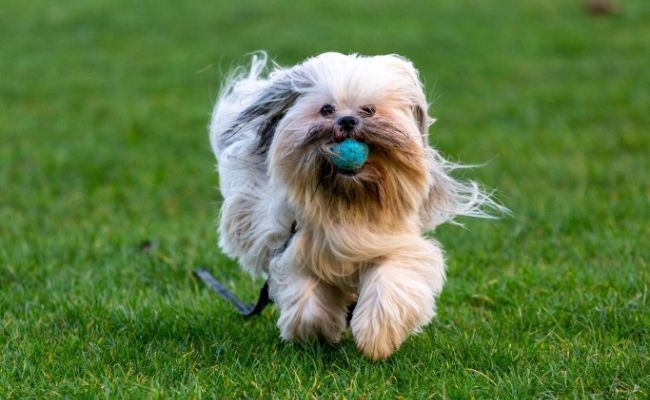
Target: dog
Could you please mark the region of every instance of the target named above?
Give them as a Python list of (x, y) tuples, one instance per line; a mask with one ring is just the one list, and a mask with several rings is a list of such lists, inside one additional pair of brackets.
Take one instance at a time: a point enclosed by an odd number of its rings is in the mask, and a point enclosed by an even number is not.
[[(456, 180), (449, 173), (460, 165), (446, 161), (428, 142), (428, 128), (434, 121), (428, 114), (428, 103), (417, 71), (409, 60), (397, 55), (366, 56), (329, 53), (318, 55), (287, 69), (273, 64), (269, 71), (266, 53), (253, 54), (250, 67), (236, 69), (226, 80), (215, 105), (210, 124), (210, 144), (216, 156), (223, 202), (220, 214), (219, 247), (254, 275), (266, 276), (270, 296), (279, 309), (278, 329), (283, 340), (303, 342), (315, 337), (337, 344), (348, 327), (360, 352), (371, 360), (387, 359), (411, 333), (419, 332), (435, 315), (436, 301), (445, 281), (445, 263), (441, 245), (423, 234), (458, 216), (491, 217), (505, 209), (475, 183)], [(337, 154), (344, 144), (349, 144), (353, 156)], [(350, 317), (347, 309), (356, 302)], [(343, 157), (352, 163), (336, 162)]]

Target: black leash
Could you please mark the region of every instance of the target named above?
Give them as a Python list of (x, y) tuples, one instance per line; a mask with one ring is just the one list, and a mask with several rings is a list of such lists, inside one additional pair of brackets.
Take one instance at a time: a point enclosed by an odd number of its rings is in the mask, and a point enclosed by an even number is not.
[(273, 301), (269, 298), (268, 287), (268, 282), (266, 282), (260, 291), (257, 302), (255, 304), (247, 305), (241, 302), (235, 295), (219, 282), (205, 269), (197, 269), (193, 273), (207, 285), (223, 298), (227, 300), (234, 305), (238, 312), (245, 317), (250, 317), (261, 313), (266, 306)]
[[(204, 269), (197, 269), (193, 273), (209, 287), (223, 298), (232, 304), (242, 316), (247, 317), (254, 316), (261, 313), (267, 305), (273, 302), (269, 296), (268, 279), (264, 284), (259, 293), (257, 302), (255, 304), (247, 305), (243, 303), (230, 291), (226, 287), (216, 280), (211, 273)], [(350, 322), (357, 302), (349, 305), (347, 309), (347, 315), (346, 319), (349, 326)], [(290, 229), (291, 236), (282, 248), (282, 252), (287, 247), (291, 238), (297, 231), (297, 222), (294, 221)]]
[[(239, 300), (235, 295), (219, 282), (205, 269), (199, 269), (194, 271), (194, 274), (203, 281), (206, 285), (212, 289), (223, 298), (233, 304), (234, 306), (241, 315), (245, 317), (251, 317), (261, 313), (267, 305), (273, 302), (269, 297), (268, 288), (268, 281), (266, 281), (260, 291), (256, 304), (246, 305)], [(346, 320), (349, 326), (356, 305), (356, 301), (348, 306)]]
[[(245, 317), (249, 317), (259, 314), (272, 301), (269, 296), (268, 283), (268, 279), (261, 289), (256, 304), (252, 305), (246, 305), (239, 300), (236, 296), (220, 283), (205, 269), (197, 269), (193, 273), (207, 285), (223, 298), (233, 304), (239, 313)], [(283, 252), (288, 246), (291, 239), (297, 231), (297, 221), (294, 221), (289, 230), (289, 237), (281, 248), (280, 252)]]

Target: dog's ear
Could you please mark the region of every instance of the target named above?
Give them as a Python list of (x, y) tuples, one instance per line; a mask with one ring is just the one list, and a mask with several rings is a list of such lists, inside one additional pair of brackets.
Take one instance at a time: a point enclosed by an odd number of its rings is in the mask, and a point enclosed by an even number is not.
[(240, 113), (231, 126), (225, 134), (234, 134), (245, 126), (252, 124), (257, 133), (258, 137), (257, 153), (262, 154), (267, 153), (272, 141), (277, 127), (289, 108), (293, 106), (300, 94), (294, 87), (294, 71), (286, 71), (280, 76), (273, 78), (271, 83), (260, 91), (255, 101)]
[(430, 181), (429, 190), (420, 208), (420, 220), (423, 231), (433, 230), (437, 226), (445, 222), (453, 222), (456, 217), (463, 216), (493, 219), (509, 215), (510, 211), (491, 198), (491, 193), (485, 192), (476, 182), (457, 180), (450, 175), (456, 169), (468, 167), (447, 161), (434, 148), (429, 148), (427, 156)]
[(429, 117), (428, 114), (428, 105), (423, 95), (412, 107), (414, 118), (419, 128), (421, 134), (423, 138), (424, 144), (426, 147), (428, 144), (428, 134), (429, 126), (436, 120)]
[(401, 76), (408, 77), (410, 89), (413, 116), (425, 143), (425, 147), (428, 143), (428, 131), (429, 127), (435, 120), (428, 116), (428, 104), (424, 92), (423, 85), (420, 80), (418, 71), (408, 59), (398, 55), (389, 55), (385, 56), (380, 56), (389, 67), (400, 72)]
[(277, 80), (261, 94), (254, 104), (242, 113), (243, 118), (253, 119), (261, 117), (257, 130), (258, 136), (258, 153), (265, 154), (268, 150), (274, 137), (275, 131), (279, 123), (286, 113), (289, 108), (293, 106), (300, 95), (293, 86), (291, 75), (287, 74)]

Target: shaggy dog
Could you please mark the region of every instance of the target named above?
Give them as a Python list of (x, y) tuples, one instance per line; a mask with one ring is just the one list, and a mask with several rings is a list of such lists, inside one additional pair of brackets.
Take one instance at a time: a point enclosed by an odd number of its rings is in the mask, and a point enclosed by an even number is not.
[[(504, 211), (472, 182), (459, 182), (448, 174), (457, 166), (443, 159), (428, 143), (428, 127), (433, 121), (428, 115), (428, 105), (417, 71), (407, 59), (393, 55), (367, 57), (327, 52), (290, 68), (275, 67), (266, 74), (266, 57), (264, 53), (253, 56), (250, 68), (236, 70), (225, 83), (213, 112), (210, 130), (210, 143), (217, 158), (223, 204), (219, 229), (221, 248), (253, 274), (267, 276), (270, 296), (280, 310), (278, 325), (282, 339), (302, 341), (317, 336), (335, 344), (347, 327), (348, 306), (357, 303), (348, 325), (359, 350), (371, 360), (383, 359), (391, 355), (410, 334), (418, 331), (435, 315), (435, 301), (445, 282), (445, 263), (440, 245), (422, 234), (459, 215), (487, 217), (485, 210)], [(344, 143), (352, 153), (341, 154)]]

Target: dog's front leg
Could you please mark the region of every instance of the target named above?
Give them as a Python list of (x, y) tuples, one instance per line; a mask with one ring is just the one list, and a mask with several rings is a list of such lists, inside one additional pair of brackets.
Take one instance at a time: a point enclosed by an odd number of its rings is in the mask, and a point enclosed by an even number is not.
[(385, 359), (397, 349), (410, 333), (418, 331), (420, 327), (428, 323), (435, 314), (435, 299), (443, 287), (445, 270), (442, 252), (436, 244), (415, 236), (402, 240), (405, 244), (384, 258), (378, 265), (365, 271), (362, 277), (358, 300), (351, 322), (351, 330), (358, 348), (364, 355), (373, 360)]
[(280, 311), (280, 316), (277, 324), (279, 328), (283, 339), (291, 341), (303, 341), (313, 338), (322, 338), (331, 343), (339, 342), (342, 333), (346, 327), (347, 306), (350, 300), (349, 296), (337, 288), (320, 280), (310, 272), (308, 268), (297, 263), (292, 246), (288, 247), (283, 254), (273, 259), (270, 266), (269, 283), (270, 294)]

